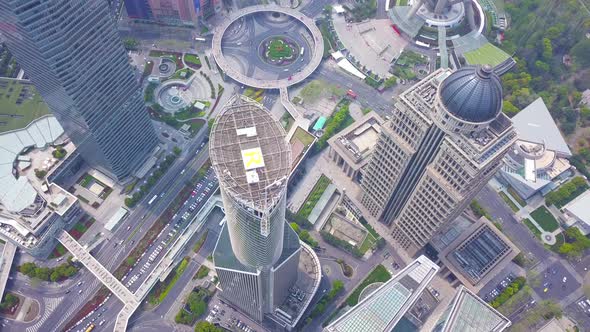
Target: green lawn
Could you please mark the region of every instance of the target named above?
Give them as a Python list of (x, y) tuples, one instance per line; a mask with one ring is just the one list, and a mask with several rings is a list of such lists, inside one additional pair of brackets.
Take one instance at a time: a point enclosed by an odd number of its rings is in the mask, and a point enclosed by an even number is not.
[(525, 200), (521, 198), (519, 194), (510, 186), (507, 189), (508, 193), (523, 207), (525, 207), (527, 204)]
[(0, 79), (0, 133), (25, 127), (34, 120), (44, 115), (49, 114), (49, 109), (33, 85), (5, 79)]
[(408, 0), (397, 0), (396, 3), (397, 6), (407, 6), (408, 4)]
[(551, 213), (545, 206), (542, 206), (537, 209), (531, 213), (532, 218), (547, 232), (552, 232), (558, 229), (559, 225), (556, 219)]
[[(179, 79), (188, 80), (195, 72), (195, 71), (189, 68), (185, 68), (175, 72), (172, 76), (169, 77), (169, 79)], [(184, 76), (184, 77), (182, 76), (183, 74)]]
[(507, 205), (515, 212), (518, 212), (519, 210), (519, 209), (510, 199), (504, 192), (499, 192), (499, 194)]
[(541, 232), (538, 229), (528, 218), (526, 218), (522, 220), (523, 222), (536, 237), (540, 239)]
[(315, 137), (304, 130), (300, 127), (298, 127), (295, 131), (293, 136), (291, 139), (291, 144), (295, 138), (296, 139), (300, 141), (304, 146), (308, 146), (314, 141)]
[(357, 304), (359, 296), (363, 289), (367, 286), (373, 283), (378, 282), (385, 282), (391, 278), (391, 275), (384, 266), (380, 264), (375, 267), (375, 268), (363, 281), (349, 296), (346, 300), (346, 302), (349, 306), (353, 306)]
[(322, 174), (307, 197), (305, 201), (299, 210), (298, 214), (305, 218), (309, 217), (309, 216), (324, 192), (331, 182), (331, 180)]
[(374, 246), (377, 240), (375, 239), (371, 233), (367, 233), (367, 235), (364, 240), (359, 247), (359, 251), (364, 254), (365, 253), (371, 248)]
[(284, 40), (280, 38), (275, 38), (270, 41), (267, 49), (268, 53), (268, 57), (273, 60), (277, 60), (283, 58), (289, 58), (294, 54), (294, 50), (291, 46), (284, 42)]
[(202, 64), (200, 59), (198, 55), (197, 54), (193, 54), (187, 53), (184, 56), (184, 60), (186, 64), (192, 67), (200, 68)]
[(172, 273), (166, 278), (164, 282), (158, 282), (153, 288), (149, 295), (149, 302), (154, 305), (162, 302), (173, 287), (180, 277), (184, 272), (189, 263), (189, 258), (185, 257), (178, 265)]
[(488, 64), (492, 66), (495, 66), (501, 63), (510, 57), (509, 55), (497, 47), (490, 43), (488, 43), (477, 49), (463, 54), (468, 63), (472, 65), (481, 65)]

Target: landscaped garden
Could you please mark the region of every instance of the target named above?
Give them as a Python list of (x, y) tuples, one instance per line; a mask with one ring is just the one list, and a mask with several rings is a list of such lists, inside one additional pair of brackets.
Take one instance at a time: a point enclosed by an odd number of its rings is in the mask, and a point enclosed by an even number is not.
[(202, 66), (201, 60), (197, 54), (193, 54), (187, 53), (184, 56), (184, 62), (190, 67), (197, 70), (201, 68)]
[(304, 323), (308, 324), (314, 318), (321, 315), (325, 312), (326, 308), (334, 299), (337, 296), (344, 290), (344, 283), (340, 280), (334, 280), (329, 291), (324, 295), (322, 297), (318, 303), (316, 304), (311, 313)]
[(198, 240), (193, 247), (193, 252), (196, 253), (199, 251), (206, 240), (208, 233), (208, 229), (205, 230), (205, 231)]
[(68, 261), (68, 262), (57, 266), (52, 268), (46, 267), (41, 267), (32, 262), (27, 262), (18, 267), (18, 271), (23, 274), (31, 278), (36, 278), (40, 280), (45, 281), (57, 282), (62, 281), (77, 274), (78, 268), (73, 265)]
[(588, 189), (588, 185), (585, 179), (581, 177), (575, 177), (570, 181), (562, 185), (556, 190), (549, 193), (545, 196), (547, 206), (548, 205), (555, 205), (558, 209), (564, 206), (571, 201)]
[(184, 272), (189, 262), (190, 258), (185, 257), (178, 265), (170, 275), (162, 282), (158, 282), (153, 288), (150, 292), (148, 296), (148, 300), (150, 304), (156, 305), (162, 302)]
[(503, 192), (499, 192), (499, 194), (506, 204), (510, 207), (513, 212), (518, 212), (519, 210), (519, 209), (513, 201), (509, 198), (507, 194)]
[(537, 238), (540, 239), (541, 233), (541, 231), (527, 218), (526, 218), (522, 220), (522, 221)]
[(204, 265), (201, 265), (193, 278), (194, 279), (202, 279), (208, 276), (210, 269)]
[(280, 60), (284, 58), (290, 58), (294, 54), (294, 49), (281, 38), (274, 38), (268, 43), (267, 50), (267, 54), (270, 59), (275, 60)]
[(375, 268), (349, 296), (346, 300), (346, 302), (350, 307), (355, 306), (358, 302), (360, 294), (365, 287), (373, 283), (378, 282), (384, 282), (388, 281), (391, 277), (391, 275), (387, 269), (383, 265), (379, 264)]
[(74, 239), (78, 240), (90, 227), (95, 221), (95, 219), (93, 218), (86, 218), (88, 219), (79, 222), (74, 225), (72, 229), (68, 232)]
[(319, 152), (325, 148), (328, 145), (327, 142), (331, 137), (339, 132), (354, 122), (354, 120), (350, 114), (349, 109), (350, 101), (347, 99), (342, 99), (336, 107), (335, 112), (327, 119), (325, 128), (323, 129), (324, 133), (318, 140), (314, 147), (314, 152)]
[(316, 183), (301, 207), (298, 212), (298, 214), (306, 218), (308, 218), (314, 208), (322, 195), (331, 182), (329, 178), (322, 174)]
[(535, 210), (530, 214), (533, 219), (547, 232), (553, 232), (559, 228), (559, 224), (555, 218), (551, 213), (545, 206), (541, 206)]
[(175, 322), (179, 324), (192, 325), (200, 316), (204, 314), (207, 308), (207, 302), (209, 301), (210, 295), (207, 290), (200, 288), (195, 288), (189, 295), (184, 306), (180, 310), (175, 317)]

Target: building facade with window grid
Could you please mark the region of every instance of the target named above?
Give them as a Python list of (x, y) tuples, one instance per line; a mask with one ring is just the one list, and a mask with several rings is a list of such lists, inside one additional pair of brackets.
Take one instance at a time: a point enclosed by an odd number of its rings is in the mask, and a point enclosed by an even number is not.
[(441, 225), (456, 218), (501, 166), (502, 159), (516, 139), (516, 134), (509, 119), (501, 111), (501, 87), (499, 79), (488, 66), (480, 67), (464, 67), (454, 73), (448, 69), (437, 70), (403, 93), (395, 103), (392, 116), (382, 127), (379, 139), (363, 177), (361, 202), (372, 215), (391, 227), (392, 235), (401, 247), (413, 254), (425, 246)]
[(142, 93), (109, 11), (108, 3), (103, 0), (1, 0), (0, 5), (0, 30), (9, 49), (35, 86), (85, 161), (116, 179), (125, 179), (144, 163), (159, 141), (145, 108)]

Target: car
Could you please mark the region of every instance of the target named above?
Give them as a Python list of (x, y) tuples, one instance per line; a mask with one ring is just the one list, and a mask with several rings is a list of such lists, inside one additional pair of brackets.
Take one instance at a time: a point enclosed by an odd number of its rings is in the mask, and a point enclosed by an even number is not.
[(101, 326), (107, 321), (103, 319), (104, 320), (100, 320), (102, 321), (97, 325)]
[(546, 293), (547, 293), (549, 289), (548, 288), (544, 288), (543, 292)]
[(564, 283), (567, 281), (567, 277), (564, 276), (562, 280), (563, 284)]
[(72, 291), (68, 289), (65, 293), (66, 294), (68, 294)]
[(78, 294), (82, 294), (83, 290), (81, 288), (78, 292)]

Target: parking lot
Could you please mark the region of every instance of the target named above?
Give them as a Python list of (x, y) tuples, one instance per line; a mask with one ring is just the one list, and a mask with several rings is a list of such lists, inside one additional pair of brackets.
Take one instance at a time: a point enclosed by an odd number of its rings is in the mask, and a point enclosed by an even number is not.
[(577, 323), (583, 326), (579, 326), (581, 331), (590, 331), (590, 300), (586, 297), (581, 297), (568, 306), (565, 310), (570, 317), (574, 319)]
[(251, 319), (240, 312), (235, 310), (231, 305), (220, 299), (217, 292), (212, 298), (208, 306), (209, 310), (205, 319), (207, 321), (222, 327), (228, 330), (238, 332), (245, 332), (266, 331)]

